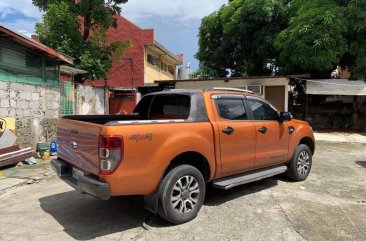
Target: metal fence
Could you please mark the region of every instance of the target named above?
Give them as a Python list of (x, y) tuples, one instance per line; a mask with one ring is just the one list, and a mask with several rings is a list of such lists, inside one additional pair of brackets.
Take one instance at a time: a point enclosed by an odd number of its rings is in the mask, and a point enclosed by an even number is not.
[(74, 85), (72, 82), (68, 82), (60, 81), (60, 116), (72, 115), (74, 114), (75, 104), (75, 90)]

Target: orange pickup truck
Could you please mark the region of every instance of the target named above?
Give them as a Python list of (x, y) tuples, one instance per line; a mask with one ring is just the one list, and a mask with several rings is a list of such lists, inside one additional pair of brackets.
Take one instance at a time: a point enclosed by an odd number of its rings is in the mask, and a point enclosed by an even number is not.
[(211, 185), (215, 188), (226, 189), (283, 173), (293, 180), (301, 181), (306, 179), (311, 169), (315, 143), (312, 129), (307, 122), (292, 119), (291, 113), (285, 112), (278, 112), (272, 105), (249, 91), (225, 88), (212, 88), (203, 90), (171, 90), (145, 95), (136, 107), (133, 115), (75, 116), (68, 116), (60, 119), (57, 130), (59, 150), (57, 159), (52, 160), (52, 165), (59, 177), (79, 191), (106, 200), (113, 196), (130, 195), (144, 195), (145, 208), (171, 222), (177, 224), (186, 222), (195, 218), (201, 207), (205, 197), (206, 186)]

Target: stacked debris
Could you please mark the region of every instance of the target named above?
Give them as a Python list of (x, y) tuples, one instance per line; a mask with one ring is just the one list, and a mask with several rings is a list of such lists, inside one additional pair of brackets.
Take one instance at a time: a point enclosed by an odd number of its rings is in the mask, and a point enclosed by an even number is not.
[(39, 158), (39, 155), (31, 148), (30, 147), (21, 149), (19, 145), (15, 145), (17, 138), (10, 130), (6, 129), (3, 133), (0, 133), (0, 168), (3, 167), (8, 166), (15, 165), (26, 160), (28, 160), (32, 162), (34, 162), (35, 158)]

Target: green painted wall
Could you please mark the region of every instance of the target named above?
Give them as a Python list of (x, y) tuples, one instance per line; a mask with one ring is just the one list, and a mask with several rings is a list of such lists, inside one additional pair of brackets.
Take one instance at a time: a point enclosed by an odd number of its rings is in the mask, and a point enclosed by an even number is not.
[(59, 86), (59, 62), (24, 47), (3, 37), (0, 37), (0, 80), (20, 83), (51, 86)]

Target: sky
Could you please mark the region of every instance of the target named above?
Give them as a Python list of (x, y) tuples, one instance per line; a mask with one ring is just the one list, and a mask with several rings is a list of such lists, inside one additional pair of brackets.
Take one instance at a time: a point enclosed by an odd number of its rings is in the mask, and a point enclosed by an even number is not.
[[(186, 57), (186, 62), (190, 62), (192, 71), (197, 69), (198, 63), (194, 56), (198, 48), (198, 31), (202, 18), (219, 9), (222, 5), (227, 3), (227, 0), (180, 0), (176, 1), (166, 0), (131, 0), (126, 4), (122, 5), (122, 15), (130, 20), (142, 28), (154, 28), (155, 32), (156, 40), (174, 53), (178, 54), (184, 53)], [(31, 0), (0, 0), (0, 23), (12, 28), (17, 31), (29, 36), (35, 32), (34, 27), (36, 22), (40, 22), (43, 14), (33, 5)]]

